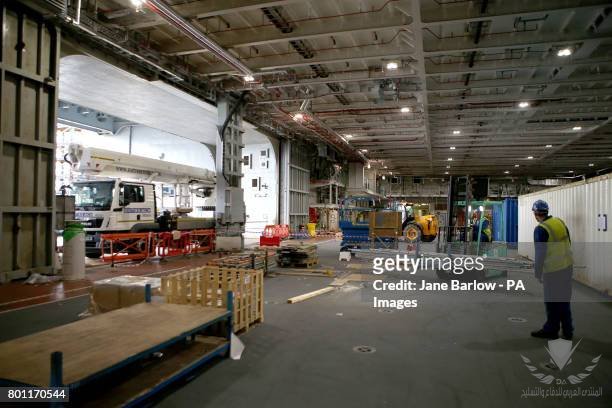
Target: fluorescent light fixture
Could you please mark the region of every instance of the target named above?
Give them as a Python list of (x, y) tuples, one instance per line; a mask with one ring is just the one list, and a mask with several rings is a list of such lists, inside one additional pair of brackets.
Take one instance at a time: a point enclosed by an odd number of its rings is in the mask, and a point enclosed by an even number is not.
[(391, 61), (386, 64), (387, 71), (388, 70), (394, 70), (398, 69), (399, 65), (396, 61)]
[(385, 169), (387, 169), (389, 167), (385, 165), (384, 168)]
[(382, 175), (382, 180), (385, 180), (386, 179), (385, 175)]
[(450, 149), (450, 150), (454, 150), (457, 148), (455, 146), (451, 146)]
[(528, 156), (527, 159), (529, 160), (533, 159), (533, 156)]
[(511, 172), (507, 170), (503, 172), (505, 173), (503, 174), (508, 174)]
[(348, 139), (352, 138), (354, 136), (350, 134), (345, 134), (344, 136)]
[(551, 148), (554, 146), (552, 144), (548, 144), (544, 147), (547, 148)]
[(529, 102), (523, 101), (518, 104), (519, 108), (526, 108), (530, 106)]
[(450, 173), (447, 171), (443, 174), (447, 175)]
[(304, 117), (303, 113), (298, 112), (293, 115), (293, 119), (297, 121), (300, 121), (304, 119)]
[(569, 170), (569, 173), (574, 173), (574, 171), (573, 170)]
[(403, 107), (399, 110), (403, 113), (408, 113), (410, 112), (410, 108), (408, 107)]
[(578, 131), (582, 130), (582, 127), (580, 126), (575, 126), (571, 129), (574, 131)]
[(253, 82), (255, 80), (254, 76), (250, 75), (245, 75), (243, 78), (244, 81), (247, 82)]
[(571, 48), (567, 47), (565, 48), (559, 49), (557, 52), (557, 56), (561, 57), (565, 57), (570, 56), (573, 52)]
[(588, 166), (590, 167), (594, 167), (594, 163), (589, 163)]
[(360, 150), (364, 153), (367, 153), (369, 151), (366, 149), (362, 149)]
[(459, 130), (453, 130), (453, 135), (457, 135), (461, 133), (461, 131)]
[(448, 161), (452, 161), (453, 159), (454, 158), (450, 157), (446, 160)]
[(514, 167), (517, 168), (521, 166), (519, 164), (515, 164)]
[(449, 169), (452, 167), (449, 165), (447, 165), (446, 168)]

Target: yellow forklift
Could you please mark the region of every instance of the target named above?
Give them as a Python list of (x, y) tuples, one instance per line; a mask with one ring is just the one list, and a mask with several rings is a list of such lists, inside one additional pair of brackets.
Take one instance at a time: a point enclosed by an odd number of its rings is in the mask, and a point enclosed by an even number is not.
[(414, 205), (410, 204), (399, 204), (404, 207), (404, 220), (402, 223), (402, 232), (409, 242), (415, 242), (419, 239), (424, 242), (431, 242), (435, 240), (438, 232), (438, 220), (436, 215), (430, 214), (428, 210), (419, 209), (415, 210)]

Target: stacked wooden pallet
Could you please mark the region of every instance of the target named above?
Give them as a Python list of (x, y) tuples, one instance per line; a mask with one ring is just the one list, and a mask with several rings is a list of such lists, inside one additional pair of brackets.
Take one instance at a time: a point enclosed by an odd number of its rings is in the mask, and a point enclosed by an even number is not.
[(263, 271), (244, 268), (227, 268), (208, 265), (162, 277), (161, 282), (161, 293), (165, 298), (166, 303), (175, 304), (186, 304), (227, 309), (227, 291), (233, 291), (233, 305), (231, 309), (233, 313), (233, 325), (234, 333), (249, 329), (254, 323), (263, 322)]
[(291, 266), (296, 267), (303, 267), (310, 268), (318, 263), (317, 249), (316, 245), (309, 244), (305, 244), (302, 242), (285, 242), (277, 251), (276, 261), (278, 266), (283, 267), (287, 267)]
[(265, 270), (275, 265), (273, 257), (269, 256), (265, 250), (251, 250), (253, 251), (244, 252), (210, 260), (207, 264), (213, 266), (228, 268), (241, 268), (261, 270)]

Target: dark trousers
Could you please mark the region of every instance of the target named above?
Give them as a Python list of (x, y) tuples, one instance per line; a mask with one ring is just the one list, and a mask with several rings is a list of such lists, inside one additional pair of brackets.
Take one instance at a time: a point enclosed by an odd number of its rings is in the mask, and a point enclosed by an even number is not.
[(543, 330), (550, 333), (558, 333), (561, 328), (564, 336), (571, 336), (574, 330), (571, 312), (572, 276), (573, 269), (572, 267), (559, 271), (543, 273), (544, 297), (546, 309), (547, 320), (544, 325)]

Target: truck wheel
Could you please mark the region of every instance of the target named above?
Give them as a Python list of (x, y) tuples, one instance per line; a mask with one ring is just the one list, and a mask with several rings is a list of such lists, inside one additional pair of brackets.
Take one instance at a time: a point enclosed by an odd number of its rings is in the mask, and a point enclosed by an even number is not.
[(409, 223), (406, 228), (405, 231), (405, 236), (408, 241), (408, 242), (412, 243), (416, 242), (420, 239), (422, 235), (420, 227), (415, 223)]

